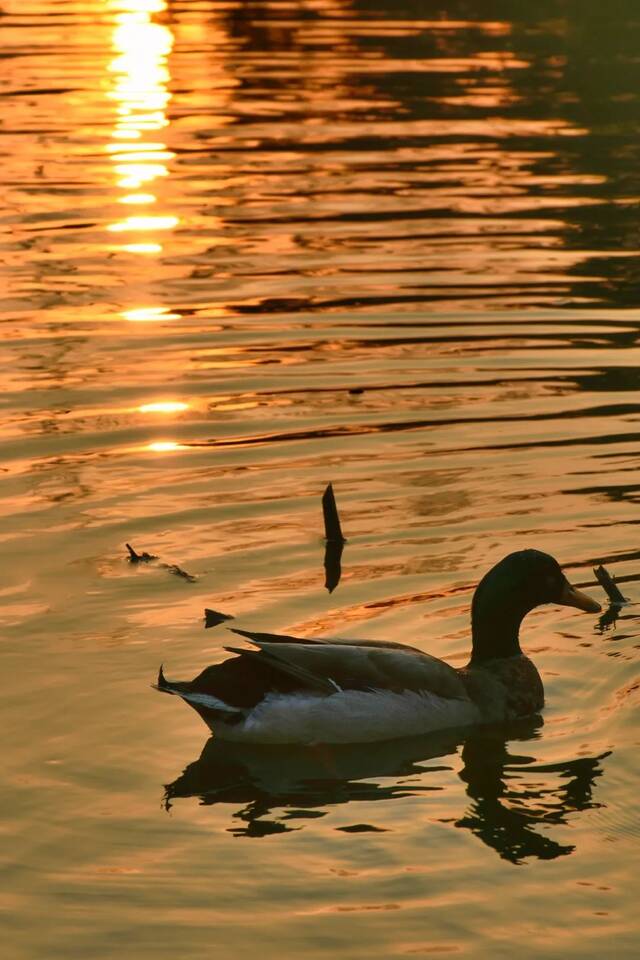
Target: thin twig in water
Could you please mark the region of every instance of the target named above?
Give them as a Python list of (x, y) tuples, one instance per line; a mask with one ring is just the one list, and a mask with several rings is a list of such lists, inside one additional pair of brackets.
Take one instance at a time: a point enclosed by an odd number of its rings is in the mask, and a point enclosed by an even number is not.
[(130, 544), (126, 543), (125, 545), (129, 553), (128, 561), (132, 563), (149, 562), (158, 559), (158, 557), (145, 552), (138, 554)]
[[(135, 564), (143, 562), (145, 563), (159, 559), (156, 555), (152, 555), (146, 552), (139, 554), (135, 550), (128, 542), (125, 545), (129, 553), (128, 561)], [(189, 582), (197, 582), (197, 577), (188, 573), (175, 564), (160, 563), (159, 566), (165, 569), (172, 574), (177, 576)]]
[(605, 591), (611, 603), (619, 605), (625, 604), (628, 600), (621, 592), (616, 584), (614, 579), (602, 565), (594, 568), (594, 575)]

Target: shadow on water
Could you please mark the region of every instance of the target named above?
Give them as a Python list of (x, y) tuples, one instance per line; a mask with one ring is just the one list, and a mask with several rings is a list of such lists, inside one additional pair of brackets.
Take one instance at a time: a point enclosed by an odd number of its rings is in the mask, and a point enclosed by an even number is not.
[[(470, 832), (510, 863), (520, 864), (530, 858), (548, 860), (573, 853), (575, 846), (558, 843), (546, 833), (548, 827), (566, 824), (570, 814), (600, 806), (592, 797), (595, 781), (604, 773), (600, 762), (608, 755), (582, 757), (551, 764), (537, 764), (534, 757), (510, 753), (510, 741), (536, 740), (541, 720), (535, 719), (507, 729), (487, 728), (472, 733), (456, 730), (380, 743), (302, 746), (240, 745), (209, 738), (199, 758), (187, 766), (180, 776), (165, 787), (164, 803), (169, 810), (176, 799), (198, 797), (203, 805), (230, 804), (237, 808), (232, 817), (239, 823), (230, 830), (235, 836), (262, 837), (302, 828), (291, 822), (322, 817), (335, 805), (423, 796), (444, 790), (440, 775), (451, 773), (452, 765), (424, 765), (425, 761), (456, 755), (461, 747), (462, 768), (459, 773), (470, 802), (462, 816), (442, 821)], [(387, 829), (367, 822), (339, 828), (346, 832), (378, 832)]]

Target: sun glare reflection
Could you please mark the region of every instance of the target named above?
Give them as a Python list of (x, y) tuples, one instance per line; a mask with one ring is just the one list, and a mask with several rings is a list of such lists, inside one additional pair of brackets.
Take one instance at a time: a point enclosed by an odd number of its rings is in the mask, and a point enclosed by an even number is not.
[(173, 228), (179, 220), (175, 217), (169, 216), (131, 216), (120, 222), (109, 225), (108, 230), (112, 232), (137, 231), (147, 231), (156, 229), (160, 229), (164, 230)]
[[(167, 9), (166, 0), (106, 0), (115, 20), (111, 43), (116, 55), (108, 66), (111, 82), (107, 96), (117, 104), (112, 141), (106, 148), (112, 162), (116, 185), (122, 192), (117, 202), (140, 205), (156, 203), (156, 195), (139, 189), (168, 175), (167, 163), (175, 156), (158, 137), (158, 132), (168, 126), (166, 112), (171, 96), (168, 87), (170, 79), (168, 60), (175, 39), (169, 26), (152, 21), (154, 15)], [(162, 246), (147, 236), (151, 231), (173, 229), (179, 221), (174, 215), (128, 217), (107, 226), (110, 233), (141, 232), (146, 234), (143, 242), (123, 244), (116, 249), (134, 253), (148, 254), (162, 252)], [(150, 134), (154, 139), (144, 139)]]
[(170, 311), (168, 307), (156, 306), (150, 306), (127, 310), (122, 312), (122, 317), (127, 320), (133, 322), (152, 322), (181, 319), (181, 314)]
[(143, 205), (147, 205), (155, 202), (156, 198), (154, 194), (141, 193), (137, 194), (130, 194), (119, 198), (118, 202), (123, 204), (136, 205), (138, 204)]
[(162, 245), (155, 243), (141, 243), (124, 244), (120, 245), (115, 249), (126, 252), (137, 254), (153, 255), (162, 252)]
[(144, 404), (138, 407), (138, 411), (142, 413), (166, 413), (181, 412), (186, 410), (190, 407), (187, 403), (178, 401), (160, 401)]
[(146, 445), (145, 449), (152, 452), (162, 453), (163, 452), (173, 452), (182, 449), (182, 445), (176, 442), (170, 441), (155, 441)]

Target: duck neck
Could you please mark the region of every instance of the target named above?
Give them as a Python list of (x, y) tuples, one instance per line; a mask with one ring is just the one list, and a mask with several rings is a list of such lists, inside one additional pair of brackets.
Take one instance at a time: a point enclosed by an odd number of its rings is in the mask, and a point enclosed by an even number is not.
[(475, 664), (494, 659), (516, 656), (522, 653), (519, 641), (519, 631), (521, 623), (526, 611), (504, 608), (490, 611), (480, 608), (472, 607), (472, 646), (471, 663)]

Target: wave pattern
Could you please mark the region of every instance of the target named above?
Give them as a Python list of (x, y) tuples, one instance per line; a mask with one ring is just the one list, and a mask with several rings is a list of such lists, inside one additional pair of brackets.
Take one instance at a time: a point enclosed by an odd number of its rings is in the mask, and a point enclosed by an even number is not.
[[(200, 731), (190, 717), (145, 694), (161, 659), (186, 676), (222, 655), (223, 627), (203, 633), (204, 607), (235, 615), (246, 628), (371, 636), (417, 643), (459, 665), (468, 654), (468, 609), (474, 583), (497, 558), (524, 545), (547, 550), (596, 593), (591, 565), (605, 562), (634, 601), (638, 576), (639, 315), (637, 307), (640, 90), (637, 11), (630, 0), (603, 7), (593, 0), (413, 2), (384, 0), (8, 0), (0, 13), (1, 152), (0, 443), (0, 622), (6, 705), (18, 720), (5, 754), (10, 803), (6, 829), (24, 852), (0, 901), (26, 957), (111, 956), (116, 934), (136, 943), (137, 957), (254, 956), (258, 937), (266, 955), (381, 957), (435, 952), (509, 956), (515, 938), (523, 958), (599, 957), (614, 936), (619, 958), (637, 955), (635, 794), (638, 627), (634, 602), (593, 622), (572, 612), (542, 609), (528, 618), (524, 640), (543, 673), (548, 699), (543, 726), (309, 756), (228, 756), (212, 741), (196, 761)], [(337, 589), (326, 592), (320, 497), (328, 480), (333, 482), (347, 539)], [(154, 821), (149, 801), (164, 794), (174, 816)], [(61, 928), (49, 921), (72, 892), (74, 904)], [(128, 563), (125, 543), (159, 560)]]

